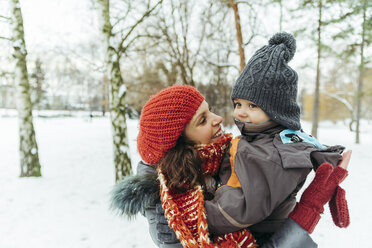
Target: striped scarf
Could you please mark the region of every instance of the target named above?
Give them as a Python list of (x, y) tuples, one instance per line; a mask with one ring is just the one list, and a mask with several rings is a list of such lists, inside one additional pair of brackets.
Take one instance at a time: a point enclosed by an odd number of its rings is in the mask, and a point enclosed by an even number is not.
[[(232, 233), (214, 237), (213, 243), (209, 236), (206, 214), (204, 203), (203, 188), (199, 185), (183, 193), (172, 193), (167, 186), (167, 179), (159, 167), (158, 169), (158, 177), (160, 184), (160, 193), (162, 206), (165, 211), (165, 217), (167, 218), (169, 225), (174, 231), (184, 248), (195, 248), (200, 247), (204, 248), (219, 247), (233, 248), (234, 247), (257, 247), (253, 235), (246, 229)], [(226, 134), (224, 137), (211, 144), (197, 147), (199, 153), (203, 162), (203, 170), (205, 175), (214, 175), (218, 170), (219, 165), (228, 147), (231, 140), (231, 134)]]

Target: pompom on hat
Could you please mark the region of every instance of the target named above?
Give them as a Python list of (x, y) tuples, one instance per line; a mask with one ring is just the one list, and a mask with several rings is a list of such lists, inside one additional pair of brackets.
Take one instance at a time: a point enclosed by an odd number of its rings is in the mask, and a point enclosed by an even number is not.
[(150, 98), (142, 109), (139, 132), (137, 139), (137, 148), (142, 159), (144, 161), (149, 164), (154, 165), (158, 163), (170, 149), (176, 145), (176, 142), (182, 133), (186, 126), (191, 120), (199, 107), (204, 100), (204, 98), (196, 88), (184, 85), (175, 85), (162, 90)]
[(287, 128), (297, 130), (301, 130), (300, 117), (300, 108), (297, 103), (297, 86), (298, 76), (295, 70), (294, 70), (287, 64), (294, 56), (296, 49), (296, 40), (291, 34), (284, 32), (276, 34), (270, 38), (268, 45), (264, 46), (255, 52), (236, 81), (232, 91), (231, 98), (233, 100), (238, 98), (251, 101), (258, 105), (273, 121)]

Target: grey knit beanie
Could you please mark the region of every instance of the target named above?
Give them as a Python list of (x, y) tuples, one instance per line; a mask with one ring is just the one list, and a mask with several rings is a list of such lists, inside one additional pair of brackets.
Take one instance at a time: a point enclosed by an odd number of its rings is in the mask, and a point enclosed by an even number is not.
[(244, 69), (236, 81), (233, 87), (231, 96), (232, 100), (238, 98), (251, 101), (258, 105), (273, 121), (290, 129), (301, 130), (300, 117), (300, 109), (296, 101), (297, 93), (297, 85), (298, 77), (296, 72), (292, 68), (288, 66), (288, 62), (293, 58), (296, 50), (296, 42), (293, 36), (288, 33), (283, 32), (275, 34), (270, 40), (268, 44), (259, 49), (248, 62)]

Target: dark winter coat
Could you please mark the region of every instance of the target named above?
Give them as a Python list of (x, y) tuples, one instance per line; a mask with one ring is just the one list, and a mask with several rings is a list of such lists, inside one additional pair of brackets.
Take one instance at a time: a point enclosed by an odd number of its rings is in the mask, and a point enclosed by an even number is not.
[[(160, 218), (155, 210), (154, 205), (158, 202), (160, 202), (159, 195), (159, 185), (154, 168), (145, 164), (140, 162), (137, 168), (137, 175), (127, 177), (116, 185), (112, 194), (112, 207), (118, 210), (123, 214), (129, 217), (131, 217), (139, 213), (141, 213), (145, 215), (149, 223), (149, 228), (150, 234), (155, 244), (161, 248), (181, 248), (182, 246), (175, 238), (165, 243), (164, 240), (159, 240), (158, 231)], [(289, 218), (267, 242), (259, 247), (266, 248), (295, 248), (299, 247), (304, 248), (316, 248), (317, 246), (306, 231), (300, 227), (297, 223), (290, 219)]]
[[(336, 146), (340, 149), (320, 148), (314, 145), (318, 141), (310, 139), (314, 143), (304, 142), (299, 136), (296, 143), (287, 143), (291, 141), (282, 138), (284, 133), (291, 135), (295, 132), (272, 122), (265, 125), (256, 125), (248, 128), (243, 125), (239, 126), (243, 135), (233, 139), (229, 150), (225, 155), (218, 175), (222, 186), (217, 189), (213, 200), (205, 202), (209, 231), (216, 235), (230, 233), (247, 227), (258, 236), (258, 233), (273, 233), (284, 223), (295, 206), (297, 193), (303, 185), (308, 174), (313, 167), (312, 153), (318, 153), (316, 158), (322, 162), (327, 161), (336, 165), (341, 159), (342, 146)], [(300, 134), (305, 137), (305, 133)]]

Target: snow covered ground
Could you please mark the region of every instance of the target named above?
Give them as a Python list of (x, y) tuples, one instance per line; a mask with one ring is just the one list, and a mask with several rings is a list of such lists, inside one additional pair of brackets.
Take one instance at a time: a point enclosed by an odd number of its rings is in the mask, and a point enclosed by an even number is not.
[[(78, 117), (48, 118), (34, 118), (43, 178), (19, 178), (19, 166), (17, 130), (17, 119), (12, 114), (0, 119), (0, 248), (109, 248), (154, 247), (148, 232), (146, 218), (139, 216), (133, 220), (127, 220), (114, 214), (109, 208), (110, 191), (114, 183), (114, 168), (112, 160), (111, 131), (109, 118), (89, 118), (82, 115)], [(327, 144), (342, 144), (353, 150), (352, 160), (349, 168), (350, 174), (342, 186), (347, 190), (352, 224), (346, 229), (340, 229), (333, 225), (328, 208), (312, 236), (320, 247), (372, 247), (368, 238), (372, 217), (370, 192), (372, 188), (372, 122), (363, 122), (361, 139), (362, 145), (354, 145), (354, 135), (341, 124), (321, 123), (319, 134), (321, 142)], [(129, 137), (133, 162), (135, 166), (139, 159), (136, 149), (135, 140), (137, 133), (137, 121), (129, 120)], [(310, 130), (310, 123), (304, 123), (304, 130)]]

